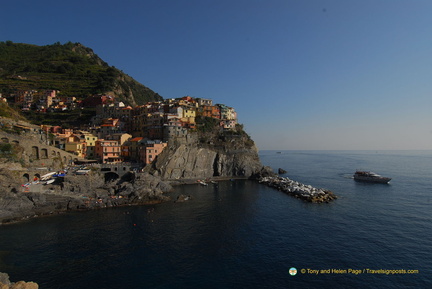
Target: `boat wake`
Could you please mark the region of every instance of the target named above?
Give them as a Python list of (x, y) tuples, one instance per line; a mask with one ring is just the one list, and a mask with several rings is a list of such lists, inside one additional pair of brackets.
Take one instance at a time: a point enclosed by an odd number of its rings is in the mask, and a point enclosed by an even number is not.
[(347, 179), (353, 179), (353, 174), (351, 173), (343, 173), (338, 175), (341, 177)]

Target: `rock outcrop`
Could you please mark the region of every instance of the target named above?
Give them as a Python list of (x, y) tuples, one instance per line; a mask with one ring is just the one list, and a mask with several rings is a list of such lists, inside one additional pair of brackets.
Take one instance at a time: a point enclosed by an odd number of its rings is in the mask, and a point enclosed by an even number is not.
[(15, 283), (11, 282), (10, 282), (8, 274), (0, 272), (0, 289), (38, 289), (39, 287), (37, 283), (31, 282), (19, 281)]
[(287, 171), (281, 168), (278, 169), (278, 174), (286, 174), (287, 172)]
[(188, 135), (186, 138), (176, 139), (170, 142), (168, 147), (163, 153), (159, 155), (154, 165), (150, 171), (154, 174), (170, 180), (181, 179), (201, 179), (217, 177), (239, 177), (250, 178), (258, 174), (263, 167), (259, 159), (258, 151), (253, 141), (244, 132), (238, 133), (228, 132), (230, 133), (220, 132), (206, 135), (197, 133)]

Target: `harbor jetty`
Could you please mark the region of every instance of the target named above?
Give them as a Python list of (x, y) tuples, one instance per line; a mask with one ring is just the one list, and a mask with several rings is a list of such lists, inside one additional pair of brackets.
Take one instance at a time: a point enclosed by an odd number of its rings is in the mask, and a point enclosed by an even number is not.
[(274, 188), (287, 194), (303, 200), (308, 202), (317, 203), (327, 203), (338, 198), (333, 192), (328, 190), (320, 188), (315, 188), (310, 185), (306, 185), (292, 180), (286, 177), (274, 176), (267, 176), (259, 179), (259, 182), (268, 186)]

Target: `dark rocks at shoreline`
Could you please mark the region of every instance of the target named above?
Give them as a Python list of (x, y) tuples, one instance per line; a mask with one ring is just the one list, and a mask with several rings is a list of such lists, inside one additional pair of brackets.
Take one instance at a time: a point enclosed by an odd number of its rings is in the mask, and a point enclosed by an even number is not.
[(303, 184), (283, 177), (262, 177), (259, 182), (283, 192), (290, 195), (308, 202), (317, 203), (327, 203), (338, 198), (334, 193), (328, 190), (324, 189), (318, 189), (308, 185)]
[(177, 203), (181, 203), (192, 199), (192, 197), (191, 196), (187, 196), (182, 194), (178, 196), (175, 202)]
[(0, 180), (4, 180), (3, 185), (0, 189), (0, 224), (13, 222), (43, 215), (47, 215), (58, 214), (66, 211), (95, 209), (129, 205), (153, 204), (170, 200), (171, 199), (163, 194), (173, 189), (170, 185), (159, 178), (145, 173), (138, 174), (130, 181), (119, 180), (105, 183), (102, 175), (96, 172), (86, 175), (69, 175), (64, 178), (63, 182), (57, 185), (43, 185), (39, 184), (31, 185), (26, 193), (21, 186), (19, 178), (13, 178), (20, 173), (2, 170), (0, 173)]
[(251, 177), (251, 179), (258, 180), (259, 180), (266, 177), (273, 177), (277, 176), (274, 172), (273, 168), (272, 168), (269, 166), (262, 166), (260, 171), (256, 174)]
[(1, 283), (4, 284), (9, 285), (10, 283), (9, 279), (9, 275), (5, 273), (0, 272), (0, 285)]
[(278, 173), (279, 175), (282, 174), (286, 174), (287, 172), (287, 171), (281, 168), (278, 169)]
[(14, 282), (10, 282), (8, 274), (0, 272), (0, 288), (3, 289), (38, 289), (39, 287), (40, 286), (36, 283), (32, 282), (19, 281), (15, 283)]
[[(179, 179), (175, 181), (164, 181), (161, 177), (146, 173), (131, 173), (123, 178), (106, 182), (103, 173), (92, 171), (86, 175), (66, 175), (61, 181), (49, 185), (37, 184), (30, 184), (26, 190), (22, 185), (22, 177), (23, 172), (0, 169), (0, 180), (3, 185), (0, 189), (0, 224), (10, 223), (40, 216), (58, 214), (68, 211), (96, 209), (130, 205), (154, 204), (172, 200), (164, 194), (172, 190), (172, 185), (181, 184), (183, 179)], [(249, 177), (255, 179), (265, 176), (274, 176), (273, 168), (268, 167), (261, 167), (257, 174)], [(190, 200), (189, 196), (176, 200), (180, 202)]]

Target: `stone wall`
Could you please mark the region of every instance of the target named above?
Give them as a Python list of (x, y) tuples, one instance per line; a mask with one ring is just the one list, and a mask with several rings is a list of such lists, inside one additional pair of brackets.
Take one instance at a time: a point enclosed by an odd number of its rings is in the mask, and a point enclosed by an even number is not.
[(27, 167), (50, 167), (54, 169), (67, 165), (77, 157), (72, 154), (47, 144), (47, 136), (33, 126), (25, 126), (21, 124), (15, 124), (25, 128), (16, 133), (11, 133), (11, 130), (4, 128), (9, 128), (15, 125), (12, 123), (8, 122), (4, 119), (0, 119), (0, 125), (2, 126), (0, 130), (0, 143), (7, 143), (18, 147), (21, 155), (19, 156), (21, 164)]

